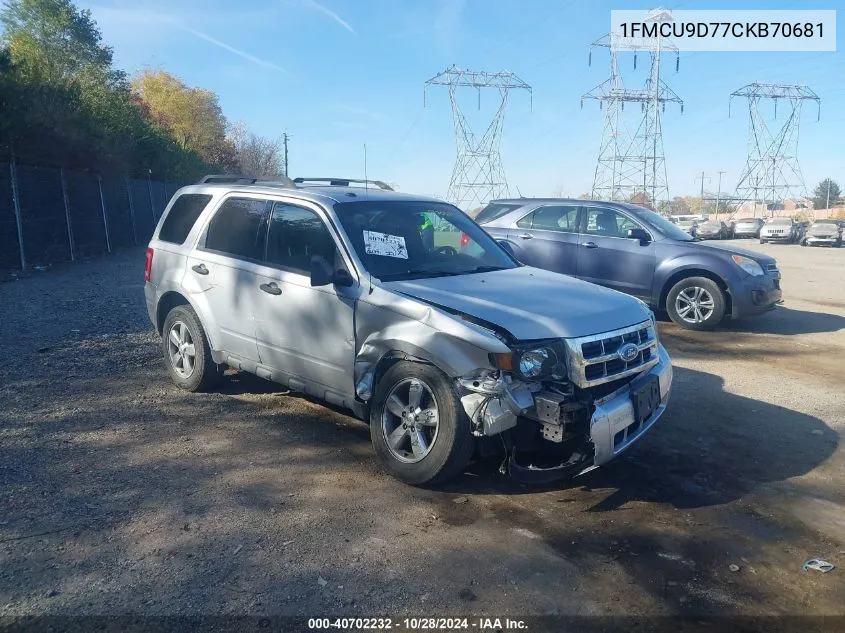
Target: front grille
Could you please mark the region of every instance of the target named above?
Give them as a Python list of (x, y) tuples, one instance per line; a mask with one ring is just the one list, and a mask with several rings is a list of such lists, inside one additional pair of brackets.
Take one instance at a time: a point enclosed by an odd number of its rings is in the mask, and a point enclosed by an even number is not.
[[(585, 337), (566, 340), (570, 380), (578, 386), (584, 388), (598, 385), (636, 374), (658, 363), (657, 340), (654, 325), (651, 320), (620, 330)], [(637, 356), (629, 361), (622, 360), (617, 352), (627, 342), (637, 346)]]

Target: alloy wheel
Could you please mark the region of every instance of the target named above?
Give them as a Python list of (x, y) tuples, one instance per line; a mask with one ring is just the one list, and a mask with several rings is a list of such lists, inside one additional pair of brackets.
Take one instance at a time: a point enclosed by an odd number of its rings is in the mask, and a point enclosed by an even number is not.
[(704, 288), (696, 286), (685, 288), (678, 294), (675, 300), (675, 310), (680, 318), (689, 323), (697, 324), (705, 322), (712, 314), (715, 308), (715, 303), (711, 294)]
[(429, 454), (437, 438), (439, 427), (438, 405), (432, 390), (425, 382), (416, 378), (408, 378), (395, 384), (387, 395), (382, 416), (382, 433), (388, 448), (395, 458), (406, 463), (417, 463)]
[(172, 368), (182, 378), (188, 378), (193, 374), (196, 363), (196, 349), (188, 327), (183, 321), (175, 321), (171, 327), (168, 336), (168, 352)]

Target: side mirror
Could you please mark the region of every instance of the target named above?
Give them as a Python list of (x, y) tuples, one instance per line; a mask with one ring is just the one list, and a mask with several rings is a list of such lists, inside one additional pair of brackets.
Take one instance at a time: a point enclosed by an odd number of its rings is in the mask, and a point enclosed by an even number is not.
[(637, 239), (643, 244), (651, 242), (651, 238), (649, 234), (644, 229), (640, 228), (630, 228), (627, 233), (627, 237), (630, 239)]
[(354, 283), (352, 278), (348, 272), (344, 269), (335, 270), (324, 257), (316, 255), (311, 257), (310, 270), (310, 281), (312, 287), (325, 286), (331, 284), (348, 287)]
[(509, 241), (503, 240), (497, 240), (497, 243), (512, 257), (516, 258), (516, 256), (512, 246)]

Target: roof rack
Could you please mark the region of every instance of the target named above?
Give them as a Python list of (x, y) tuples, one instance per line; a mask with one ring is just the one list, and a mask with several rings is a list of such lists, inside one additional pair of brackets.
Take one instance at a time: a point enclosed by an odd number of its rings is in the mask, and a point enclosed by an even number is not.
[(335, 186), (348, 187), (352, 185), (370, 185), (386, 191), (393, 191), (393, 188), (383, 181), (373, 180), (367, 180), (340, 178), (315, 178), (297, 177), (292, 181), (298, 185), (303, 184), (327, 184), (331, 186)]
[(200, 180), (197, 184), (234, 184), (249, 185), (253, 184), (261, 186), (271, 186), (291, 188), (296, 188), (295, 182), (284, 176), (277, 180), (263, 180), (235, 174), (227, 174), (215, 175), (211, 175), (207, 175)]

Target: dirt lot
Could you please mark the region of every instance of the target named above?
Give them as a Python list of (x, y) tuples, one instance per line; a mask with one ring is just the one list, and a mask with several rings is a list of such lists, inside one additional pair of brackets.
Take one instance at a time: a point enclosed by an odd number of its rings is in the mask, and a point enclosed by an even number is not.
[[(546, 489), (520, 487), (497, 474), (496, 464), (479, 464), (447, 489), (425, 490), (404, 486), (378, 470), (364, 424), (247, 376), (232, 376), (218, 394), (185, 394), (169, 384), (143, 304), (141, 249), (0, 285), (0, 531), (0, 614), (214, 614), (363, 615), (696, 614), (845, 614), (845, 455), (839, 441), (845, 428), (845, 250), (747, 244), (778, 256), (784, 273), (785, 306), (759, 318), (731, 324), (716, 333), (687, 333), (666, 322), (659, 329), (677, 367), (671, 407), (649, 436), (616, 462), (576, 480)], [(802, 562), (818, 555), (839, 566), (833, 573), (803, 572)]]

